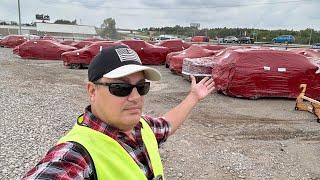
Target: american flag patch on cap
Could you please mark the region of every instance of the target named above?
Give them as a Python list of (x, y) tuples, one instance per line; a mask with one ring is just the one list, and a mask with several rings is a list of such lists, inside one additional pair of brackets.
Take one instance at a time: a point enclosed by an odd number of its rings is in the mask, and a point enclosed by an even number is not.
[(131, 49), (127, 48), (117, 48), (119, 49), (115, 49), (115, 50), (117, 53), (121, 62), (128, 61), (136, 61), (140, 63), (141, 65), (141, 61), (139, 57), (136, 52)]

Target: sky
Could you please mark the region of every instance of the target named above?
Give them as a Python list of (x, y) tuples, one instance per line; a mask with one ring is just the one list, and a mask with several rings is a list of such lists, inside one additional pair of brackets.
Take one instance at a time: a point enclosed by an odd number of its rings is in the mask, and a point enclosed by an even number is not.
[[(111, 17), (115, 19), (117, 28), (130, 29), (137, 29), (153, 27), (160, 27), (180, 25), (181, 26), (190, 26), (190, 23), (200, 23), (200, 29), (205, 28), (245, 28), (272, 29), (277, 29), (300, 30), (308, 28), (312, 28), (316, 30), (320, 30), (320, 0), (20, 0), (21, 18), (22, 23), (30, 23), (35, 21), (35, 14), (48, 14), (53, 22), (58, 19), (72, 20), (76, 19), (78, 24), (95, 26), (100, 27), (104, 19)], [(18, 0), (0, 0), (0, 20), (19, 22), (18, 15)]]

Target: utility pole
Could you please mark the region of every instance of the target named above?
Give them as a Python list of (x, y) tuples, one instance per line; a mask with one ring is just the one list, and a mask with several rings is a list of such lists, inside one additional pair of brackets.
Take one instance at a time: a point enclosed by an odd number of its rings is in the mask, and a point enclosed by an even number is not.
[(20, 0), (18, 0), (18, 6), (19, 20), (19, 34), (20, 36), (22, 32), (21, 31), (21, 19), (20, 6)]
[(258, 39), (258, 32), (257, 31), (255, 32), (256, 38), (256, 43)]
[(312, 28), (311, 31), (309, 39), (309, 46), (311, 43), (312, 32)]

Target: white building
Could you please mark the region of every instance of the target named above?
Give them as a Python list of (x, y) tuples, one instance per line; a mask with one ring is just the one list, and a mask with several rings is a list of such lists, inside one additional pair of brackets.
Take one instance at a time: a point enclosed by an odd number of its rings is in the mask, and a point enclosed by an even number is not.
[(97, 35), (96, 30), (94, 26), (78, 25), (61, 24), (41, 23), (36, 23), (37, 31), (38, 35), (42, 36), (46, 34), (47, 35), (56, 37), (61, 38), (65, 37), (66, 38), (74, 38), (78, 39), (96, 36)]
[[(0, 25), (0, 34), (5, 35), (14, 34), (18, 34), (19, 32), (19, 26), (9, 25)], [(22, 26), (21, 28), (22, 34), (36, 34), (37, 32), (37, 31), (36, 27), (32, 26)]]
[[(69, 38), (80, 39), (97, 36), (97, 34), (96, 30), (94, 26), (78, 25), (61, 24), (43, 23), (39, 22), (41, 23), (36, 23), (36, 26), (21, 26), (22, 34), (31, 34), (41, 36), (45, 35), (52, 36), (58, 38)], [(19, 30), (19, 26), (7, 25), (0, 25), (0, 34), (5, 35), (14, 34), (18, 34)]]

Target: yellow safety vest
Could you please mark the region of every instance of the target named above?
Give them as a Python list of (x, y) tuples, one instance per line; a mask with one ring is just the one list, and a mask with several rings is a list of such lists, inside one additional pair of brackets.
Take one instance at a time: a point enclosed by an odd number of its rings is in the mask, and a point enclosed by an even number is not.
[[(63, 137), (58, 141), (58, 144), (66, 142), (76, 142), (82, 145), (89, 153), (93, 161), (98, 179), (101, 180), (119, 180), (136, 179), (134, 180), (147, 179), (143, 172), (134, 160), (122, 146), (116, 141), (110, 137), (102, 133), (87, 127), (79, 125), (83, 120), (83, 116), (78, 118), (78, 123)], [(158, 148), (158, 144), (154, 134), (147, 122), (142, 118), (139, 120), (142, 124), (141, 133), (143, 141), (145, 145), (150, 158), (151, 163), (155, 178), (164, 179), (163, 167), (162, 164)]]

